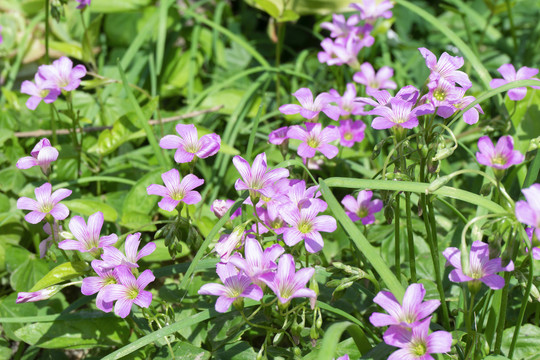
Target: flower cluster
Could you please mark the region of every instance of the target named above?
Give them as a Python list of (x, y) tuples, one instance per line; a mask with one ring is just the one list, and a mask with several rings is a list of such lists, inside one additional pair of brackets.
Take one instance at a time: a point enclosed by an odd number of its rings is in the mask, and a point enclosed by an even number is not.
[(378, 292), (373, 301), (389, 313), (387, 314), (375, 312), (370, 317), (370, 322), (377, 327), (390, 326), (385, 332), (383, 338), (386, 344), (401, 348), (390, 355), (389, 359), (395, 360), (400, 359), (433, 359), (430, 354), (450, 352), (452, 337), (450, 333), (445, 331), (435, 331), (429, 335), (429, 327), (431, 320), (431, 315), (440, 305), (440, 300), (431, 300), (423, 301), (426, 292), (422, 284), (411, 284), (406, 290), (401, 304), (392, 293), (385, 291)]

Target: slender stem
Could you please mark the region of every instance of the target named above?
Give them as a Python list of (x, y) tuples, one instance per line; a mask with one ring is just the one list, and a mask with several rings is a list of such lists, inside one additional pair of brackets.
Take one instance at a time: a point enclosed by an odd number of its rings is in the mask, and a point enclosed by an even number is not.
[[(505, 0), (506, 5), (508, 12), (508, 18), (509, 18), (511, 34), (513, 42), (514, 48), (514, 52), (516, 52), (517, 54), (518, 48), (517, 39), (515, 29), (511, 8), (511, 4), (509, 0)], [(510, 359), (512, 357), (510, 353), (509, 355)]]
[[(466, 329), (468, 333), (472, 335), (472, 316), (474, 309), (474, 305), (475, 293), (471, 293), (469, 307), (465, 306), (466, 312), (466, 318), (465, 316), (466, 322)], [(466, 295), (465, 284), (463, 287), (463, 293), (464, 299), (466, 299)]]
[(395, 208), (394, 221), (395, 229), (394, 227), (395, 243), (395, 274), (398, 280), (401, 281), (400, 261), (401, 257), (400, 250), (400, 195), (401, 194), (397, 193), (395, 201)]
[(241, 315), (244, 321), (249, 325), (253, 327), (256, 327), (261, 328), (274, 333), (282, 332), (285, 330), (280, 330), (270, 327), (253, 323), (246, 317), (243, 311), (244, 310), (240, 310)]
[(46, 0), (45, 3), (45, 62), (48, 64), (50, 62), (49, 51), (49, 41), (50, 27), (49, 23), (50, 5), (50, 0)]
[[(280, 22), (276, 22), (277, 32), (277, 39), (275, 55), (275, 67), (279, 70), (281, 57), (281, 54), (283, 42), (285, 30), (285, 23)], [(280, 107), (280, 74), (278, 70), (276, 73), (275, 86), (276, 84), (276, 105)]]
[(406, 205), (407, 226), (408, 246), (409, 256), (409, 260), (411, 276), (411, 281), (415, 284), (417, 280), (416, 275), (415, 253), (412, 223), (411, 206), (410, 193), (406, 191), (405, 195)]

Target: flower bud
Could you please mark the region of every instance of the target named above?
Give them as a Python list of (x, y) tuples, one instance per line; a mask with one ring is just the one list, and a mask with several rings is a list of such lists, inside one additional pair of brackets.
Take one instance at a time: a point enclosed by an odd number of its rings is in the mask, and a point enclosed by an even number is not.
[(54, 285), (44, 289), (33, 292), (19, 292), (15, 303), (35, 302), (44, 300), (48, 299), (54, 295), (64, 287), (58, 285)]

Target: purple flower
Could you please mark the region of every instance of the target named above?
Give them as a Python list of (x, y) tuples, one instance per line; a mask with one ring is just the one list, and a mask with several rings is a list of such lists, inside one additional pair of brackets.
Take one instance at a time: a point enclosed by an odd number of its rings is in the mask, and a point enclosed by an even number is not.
[(48, 139), (44, 138), (37, 143), (31, 152), (31, 156), (24, 157), (19, 159), (16, 164), (17, 168), (22, 169), (26, 169), (30, 168), (34, 166), (40, 166), (44, 174), (46, 174), (51, 163), (57, 159), (59, 154), (57, 149), (53, 147)]
[(321, 212), (325, 211), (327, 206), (324, 201), (314, 201), (307, 207), (300, 208), (289, 205), (282, 208), (281, 215), (286, 222), (292, 227), (286, 228), (283, 234), (284, 242), (289, 246), (293, 246), (304, 239), (306, 250), (311, 253), (315, 253), (319, 251), (323, 248), (324, 244), (320, 231), (325, 232), (334, 232), (337, 227), (336, 221), (332, 216), (326, 215), (316, 216)]
[(431, 316), (410, 330), (399, 326), (391, 326), (384, 335), (383, 338), (386, 344), (401, 348), (389, 356), (387, 360), (435, 360), (430, 354), (441, 353), (451, 352), (452, 336), (449, 332), (443, 331), (436, 331), (428, 335)]
[(219, 240), (216, 244), (214, 248), (215, 252), (219, 255), (222, 263), (228, 263), (232, 253), (237, 249), (242, 246), (245, 235), (244, 226), (236, 226), (230, 234), (225, 234), (221, 236)]
[(34, 79), (35, 83), (28, 80), (23, 81), (21, 85), (21, 93), (27, 94), (32, 96), (26, 102), (27, 108), (34, 111), (42, 100), (46, 103), (51, 103), (55, 101), (61, 93), (61, 90), (56, 88), (47, 88), (48, 84), (45, 78), (38, 73), (36, 73)]
[(73, 62), (68, 58), (63, 56), (57, 60), (53, 61), (52, 65), (43, 65), (39, 67), (38, 72), (40, 76), (46, 80), (45, 87), (49, 89), (62, 89), (66, 91), (71, 91), (76, 89), (80, 84), (81, 80), (86, 74), (86, 68), (82, 65), (73, 66)]
[(314, 290), (305, 287), (306, 285), (312, 277), (314, 273), (314, 268), (306, 268), (300, 269), (297, 273), (295, 270), (295, 264), (293, 256), (289, 254), (285, 254), (281, 256), (278, 265), (277, 272), (273, 273), (266, 273), (260, 276), (260, 277), (266, 284), (276, 295), (281, 304), (287, 304), (292, 298), (301, 297), (308, 297), (316, 300), (317, 295)]
[(4, 43), (3, 42), (3, 38), (2, 33), (3, 27), (4, 26), (0, 25), (0, 44)]
[(381, 291), (376, 295), (373, 301), (387, 311), (389, 315), (376, 312), (372, 313), (369, 320), (374, 326), (379, 327), (394, 325), (399, 325), (408, 328), (414, 328), (425, 318), (432, 314), (440, 305), (440, 300), (431, 300), (423, 301), (426, 291), (423, 285), (415, 283), (408, 286), (405, 293), (402, 304), (400, 304), (391, 292)]
[(263, 153), (256, 156), (251, 167), (247, 161), (238, 155), (233, 157), (233, 163), (240, 174), (242, 178), (237, 180), (235, 184), (235, 189), (239, 191), (245, 190), (249, 190), (251, 197), (255, 198), (260, 194), (266, 197), (271, 197), (272, 193), (272, 184), (279, 180), (289, 176), (289, 170), (282, 168), (280, 168), (268, 171), (266, 158), (266, 154)]
[[(50, 223), (46, 223), (43, 227), (44, 232), (50, 236), (40, 242), (39, 247), (40, 254), (40, 258), (44, 258), (48, 250), (49, 249), (53, 242), (53, 238)], [(63, 230), (62, 226), (60, 226), (58, 222), (54, 221), (53, 220), (54, 235), (54, 239), (57, 243), (58, 242), (60, 238), (60, 234)]]
[[(476, 100), (476, 98), (472, 96), (464, 96), (466, 90), (462, 88), (455, 88), (458, 96), (458, 100), (456, 103), (452, 104), (459, 110), (466, 108), (470, 104)], [(479, 117), (479, 113), (484, 114), (482, 109), (479, 104), (477, 104), (463, 114), (463, 119), (467, 124), (472, 125), (478, 122)]]
[(194, 157), (205, 158), (215, 155), (220, 150), (221, 140), (220, 136), (214, 133), (202, 136), (199, 140), (196, 127), (192, 124), (178, 124), (175, 129), (180, 136), (172, 135), (165, 135), (160, 141), (160, 147), (164, 149), (177, 149), (175, 153), (174, 158), (177, 163), (188, 163), (193, 161)]
[(330, 37), (335, 38), (342, 37), (344, 38), (356, 32), (358, 28), (356, 26), (360, 20), (360, 17), (356, 14), (352, 15), (347, 19), (341, 14), (332, 14), (332, 22), (324, 22), (320, 24), (321, 28), (331, 31)]
[(132, 305), (135, 304), (144, 308), (148, 308), (152, 301), (152, 293), (144, 290), (147, 285), (155, 280), (155, 276), (153, 275), (152, 271), (148, 269), (141, 273), (137, 280), (129, 268), (125, 266), (119, 266), (113, 270), (115, 275), (118, 280), (118, 284), (109, 284), (102, 289), (103, 293), (102, 298), (105, 303), (117, 301), (114, 307), (114, 313), (122, 318), (127, 317), (131, 311)]
[(306, 119), (310, 120), (318, 116), (321, 111), (325, 113), (330, 118), (334, 120), (338, 120), (341, 113), (338, 107), (329, 104), (334, 98), (328, 93), (319, 94), (313, 101), (313, 95), (310, 89), (306, 88), (301, 88), (291, 95), (295, 96), (301, 105), (292, 104), (288, 104), (280, 106), (279, 111), (284, 114), (289, 115), (300, 113), (300, 115)]
[(113, 268), (106, 267), (106, 262), (99, 260), (93, 260), (91, 263), (92, 267), (98, 276), (96, 277), (87, 277), (82, 280), (81, 293), (87, 296), (97, 293), (96, 302), (96, 307), (105, 312), (110, 312), (113, 308), (113, 301), (104, 301), (104, 295), (105, 293), (104, 288), (109, 285), (118, 284), (120, 280)]
[[(382, 106), (389, 106), (391, 98), (393, 98), (388, 91), (384, 90), (378, 90), (367, 87), (365, 92), (370, 96), (374, 97), (376, 101), (370, 98), (361, 97), (357, 99), (369, 105), (377, 107)], [(413, 105), (417, 101), (419, 93), (418, 89), (411, 85), (407, 85), (399, 90), (395, 97), (402, 100), (413, 103)], [(366, 113), (371, 114), (372, 110)]]
[[(535, 68), (524, 67), (520, 68), (517, 72), (512, 64), (504, 64), (498, 68), (498, 72), (503, 76), (503, 79), (495, 79), (491, 80), (490, 85), (493, 88), (497, 88), (510, 82), (521, 80), (540, 80), (534, 77), (538, 72), (539, 70)], [(511, 100), (516, 101), (522, 100), (526, 95), (527, 91), (527, 87), (521, 87), (512, 89), (508, 90), (508, 95)], [(535, 89), (540, 89), (540, 86), (530, 86)]]
[(340, 134), (340, 144), (345, 147), (352, 147), (356, 143), (362, 142), (364, 138), (364, 134), (366, 126), (361, 120), (355, 121), (349, 119), (340, 121), (340, 126), (338, 127)]
[(447, 260), (447, 264), (450, 264), (456, 268), (450, 272), (449, 279), (453, 282), (470, 282), (477, 283), (482, 282), (494, 290), (502, 289), (505, 284), (504, 279), (495, 273), (503, 271), (514, 271), (514, 265), (512, 261), (505, 267), (502, 266), (501, 258), (489, 259), (489, 248), (488, 244), (476, 240), (471, 247), (469, 261), (469, 265), (467, 269), (462, 269), (461, 258), (461, 254), (460, 250), (454, 247), (450, 247), (443, 251), (443, 255)]
[(58, 244), (58, 247), (65, 250), (77, 250), (81, 252), (88, 252), (97, 257), (101, 251), (100, 249), (106, 246), (112, 246), (117, 242), (118, 238), (116, 234), (100, 237), (100, 233), (104, 222), (104, 216), (102, 212), (97, 212), (88, 218), (88, 226), (85, 222), (83, 218), (79, 216), (75, 216), (70, 220), (69, 227), (71, 232), (77, 240), (68, 239), (63, 241)]
[(333, 100), (338, 104), (341, 111), (341, 116), (354, 115), (365, 115), (364, 108), (365, 103), (357, 101), (356, 95), (357, 93), (355, 85), (352, 83), (347, 83), (346, 90), (343, 95), (344, 96), (340, 96), (338, 92), (334, 89), (330, 89), (329, 93), (333, 98)]
[(437, 114), (445, 119), (449, 117), (457, 111), (455, 104), (460, 100), (461, 93), (456, 90), (460, 89), (454, 86), (451, 82), (441, 77), (437, 82), (431, 82), (428, 84), (429, 92), (420, 101), (431, 103), (430, 104), (437, 109)]
[(52, 188), (51, 183), (46, 183), (34, 190), (37, 201), (26, 197), (22, 197), (17, 200), (17, 209), (30, 210), (32, 211), (25, 216), (25, 220), (32, 224), (36, 224), (42, 221), (49, 213), (55, 220), (64, 220), (69, 214), (69, 209), (63, 204), (59, 204), (60, 201), (71, 195), (72, 191), (67, 189), (59, 189), (51, 194)]
[(138, 250), (140, 243), (140, 239), (141, 233), (135, 233), (127, 236), (125, 243), (125, 255), (118, 249), (112, 246), (105, 246), (102, 258), (105, 262), (107, 267), (115, 267), (122, 265), (130, 268), (139, 267), (137, 263), (142, 257), (149, 255), (155, 251), (156, 247), (155, 243), (151, 242), (147, 244), (138, 252)]
[(209, 295), (218, 296), (215, 306), (216, 311), (223, 313), (226, 312), (235, 301), (240, 298), (245, 297), (258, 301), (262, 298), (263, 292), (259, 286), (251, 283), (251, 279), (237, 270), (232, 263), (224, 264), (218, 263), (216, 271), (223, 284), (211, 283), (205, 284), (199, 289), (198, 294), (203, 295)]
[(396, 97), (390, 100), (390, 107), (382, 106), (377, 107), (370, 112), (371, 114), (380, 116), (373, 119), (371, 126), (375, 129), (381, 130), (382, 129), (388, 129), (396, 126), (399, 128), (411, 129), (419, 125), (417, 116), (433, 113), (434, 110), (431, 104), (425, 104), (418, 106), (413, 109), (414, 103), (400, 99)]
[(461, 57), (454, 57), (445, 52), (441, 56), (438, 61), (436, 57), (432, 52), (425, 48), (419, 48), (420, 53), (425, 59), (427, 67), (432, 71), (429, 76), (430, 82), (436, 82), (439, 78), (443, 78), (453, 83), (457, 83), (465, 89), (469, 89), (472, 85), (466, 73), (456, 70), (463, 66), (465, 60)]
[(524, 160), (524, 155), (514, 149), (513, 138), (510, 136), (504, 136), (499, 139), (496, 146), (494, 146), (491, 140), (488, 136), (484, 136), (478, 139), (478, 149), (481, 151), (476, 153), (476, 158), (479, 163), (483, 165), (492, 167), (498, 170), (502, 170), (514, 165), (521, 164)]
[(77, 9), (81, 9), (85, 8), (85, 7), (90, 5), (91, 1), (92, 0), (75, 0), (80, 4), (77, 7)]
[(287, 140), (288, 140), (288, 135), (287, 135), (289, 127), (282, 127), (272, 131), (269, 135), (269, 142), (272, 144), (276, 145), (280, 145)]
[(161, 175), (163, 181), (165, 186), (154, 184), (149, 185), (146, 192), (150, 195), (156, 195), (164, 197), (158, 204), (160, 208), (166, 211), (173, 211), (181, 201), (189, 205), (195, 204), (201, 201), (201, 196), (199, 192), (192, 190), (195, 188), (201, 186), (205, 181), (192, 174), (186, 175), (180, 182), (180, 176), (178, 170), (172, 169)]
[[(211, 205), (210, 209), (215, 215), (217, 217), (220, 219), (227, 213), (227, 211), (231, 208), (235, 201), (233, 200), (227, 199), (225, 200), (215, 199)], [(230, 219), (232, 220), (237, 217), (241, 215), (241, 208), (239, 208), (231, 215)]]
[[(529, 227), (525, 229), (530, 242), (530, 243), (526, 245), (530, 245), (532, 247), (532, 251), (533, 259), (538, 260), (540, 260), (540, 247), (534, 246), (535, 245), (535, 240), (534, 236), (535, 232), (533, 227)], [(526, 246), (526, 252), (530, 251), (529, 250)], [(537, 242), (538, 242), (538, 238), (537, 236), (536, 241)]]
[(303, 141), (298, 147), (297, 154), (303, 158), (311, 158), (315, 156), (316, 151), (320, 152), (329, 159), (335, 158), (339, 151), (337, 147), (328, 143), (339, 139), (340, 135), (339, 130), (334, 126), (329, 126), (323, 129), (321, 123), (314, 123), (306, 122), (305, 127), (297, 125), (290, 127), (288, 133), (289, 138)]
[(372, 45), (375, 39), (369, 34), (372, 28), (371, 25), (367, 24), (365, 26), (361, 27), (357, 33), (351, 34), (346, 38), (339, 38), (334, 41), (329, 38), (324, 39), (321, 43), (323, 51), (318, 53), (318, 59), (320, 63), (325, 63), (330, 66), (334, 65), (338, 65), (338, 66), (346, 64), (355, 69), (356, 69), (360, 66), (358, 62), (358, 54), (363, 47), (368, 47)]
[(397, 87), (396, 83), (390, 79), (394, 74), (393, 69), (387, 66), (383, 66), (376, 74), (373, 67), (370, 63), (366, 62), (360, 66), (361, 71), (354, 74), (353, 79), (356, 82), (365, 85), (366, 87), (378, 90), (381, 89), (396, 89)]
[(238, 254), (233, 255), (229, 260), (229, 262), (237, 267), (250, 277), (251, 281), (260, 286), (263, 284), (259, 278), (263, 274), (271, 272), (277, 268), (276, 259), (284, 253), (284, 249), (278, 244), (271, 245), (263, 251), (260, 242), (254, 238), (247, 238), (244, 246), (245, 259)]
[(540, 239), (540, 184), (532, 184), (529, 188), (521, 189), (526, 199), (526, 201), (521, 200), (516, 203), (515, 213), (517, 220), (533, 228), (537, 239)]
[(389, 10), (393, 8), (393, 3), (389, 0), (363, 0), (359, 3), (354, 3), (349, 5), (360, 12), (361, 20), (366, 20), (370, 22), (374, 22), (377, 18), (382, 17), (388, 19), (392, 17), (392, 11)]
[(17, 296), (16, 303), (36, 302), (48, 299), (54, 295), (60, 290), (62, 289), (62, 286), (57, 285), (53, 285), (44, 289), (33, 292), (19, 292)]
[(378, 199), (371, 201), (373, 193), (369, 190), (363, 190), (358, 193), (357, 199), (350, 195), (346, 195), (343, 199), (342, 202), (350, 219), (355, 222), (361, 220), (363, 225), (366, 225), (374, 223), (375, 219), (374, 213), (381, 211), (384, 202)]

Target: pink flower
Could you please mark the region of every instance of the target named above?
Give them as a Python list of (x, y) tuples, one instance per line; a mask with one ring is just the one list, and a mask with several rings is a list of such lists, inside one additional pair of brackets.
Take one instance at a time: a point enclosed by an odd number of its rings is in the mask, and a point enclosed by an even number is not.
[[(370, 98), (361, 97), (356, 99), (369, 105), (377, 107), (382, 106), (390, 106), (390, 100), (393, 98), (388, 91), (384, 90), (376, 90), (368, 87), (365, 92), (370, 96), (374, 97), (376, 101)], [(415, 104), (418, 98), (419, 92), (420, 91), (411, 85), (407, 85), (399, 90), (395, 97), (396, 98)], [(372, 114), (372, 110), (366, 113), (368, 114)]]
[(453, 282), (468, 282), (477, 283), (482, 282), (494, 290), (502, 289), (505, 284), (504, 278), (496, 274), (498, 272), (514, 270), (514, 265), (511, 260), (507, 266), (503, 267), (501, 258), (490, 259), (489, 254), (489, 245), (480, 241), (476, 241), (472, 244), (469, 259), (469, 264), (468, 268), (464, 269), (462, 267), (460, 250), (454, 247), (450, 247), (443, 251), (443, 255), (447, 260), (447, 264), (451, 264), (455, 269), (450, 272), (449, 279)]
[(38, 166), (42, 169), (43, 173), (47, 174), (48, 169), (51, 163), (57, 159), (59, 154), (57, 149), (53, 147), (48, 139), (44, 138), (37, 143), (31, 152), (31, 156), (24, 157), (18, 160), (16, 166), (20, 169), (26, 169), (30, 168), (34, 166)]
[(148, 308), (152, 301), (152, 293), (144, 290), (147, 285), (155, 280), (155, 276), (153, 275), (152, 271), (148, 269), (141, 273), (137, 280), (129, 268), (125, 266), (119, 266), (113, 270), (115, 275), (118, 280), (118, 284), (109, 284), (102, 289), (103, 293), (102, 298), (105, 303), (116, 302), (114, 309), (115, 314), (123, 318), (127, 317), (131, 311), (133, 304), (137, 305), (144, 308)]
[(300, 269), (297, 273), (295, 270), (295, 263), (291, 254), (285, 254), (281, 256), (276, 273), (266, 273), (260, 276), (261, 280), (265, 282), (268, 287), (275, 293), (278, 299), (281, 304), (287, 304), (292, 298), (305, 297), (316, 299), (317, 296), (314, 290), (305, 287), (306, 285), (312, 277), (314, 273), (314, 268), (306, 268)]
[(329, 144), (331, 142), (339, 139), (340, 135), (339, 130), (334, 126), (329, 126), (323, 129), (321, 123), (313, 123), (307, 122), (304, 127), (299, 125), (291, 126), (288, 133), (289, 138), (303, 141), (298, 147), (297, 154), (303, 158), (311, 158), (315, 156), (316, 151), (320, 152), (329, 159), (333, 158), (337, 155), (339, 150), (336, 146)]
[(81, 252), (88, 252), (97, 257), (100, 253), (102, 248), (106, 246), (112, 246), (117, 242), (118, 238), (116, 234), (100, 237), (100, 233), (104, 222), (104, 218), (103, 213), (98, 211), (88, 218), (88, 226), (85, 222), (83, 218), (79, 216), (75, 216), (70, 220), (69, 227), (71, 232), (77, 240), (68, 239), (63, 241), (58, 244), (58, 247), (65, 250), (77, 250)]
[(340, 121), (340, 126), (338, 127), (340, 134), (340, 145), (347, 147), (352, 147), (356, 143), (362, 142), (364, 138), (364, 134), (366, 126), (361, 120), (355, 121), (349, 119)]
[(325, 203), (320, 206), (324, 207), (326, 203), (322, 200), (318, 199), (322, 194), (318, 191), (318, 186), (313, 186), (306, 189), (306, 182), (303, 180), (295, 180), (294, 179), (295, 183), (291, 185), (286, 194), (290, 202), (294, 207), (301, 208), (308, 207), (314, 202), (320, 202)]
[(354, 74), (353, 79), (356, 82), (364, 85), (367, 87), (378, 90), (381, 89), (396, 89), (397, 86), (395, 82), (389, 79), (394, 75), (393, 69), (387, 66), (383, 66), (376, 74), (373, 67), (370, 63), (366, 62), (360, 66), (361, 71)]
[[(528, 245), (532, 246), (532, 251), (533, 259), (538, 260), (540, 260), (540, 247), (536, 246), (534, 246), (537, 241), (538, 243), (538, 236), (536, 237), (536, 242), (533, 234), (534, 236), (535, 229), (529, 226), (526, 230), (530, 243)], [(529, 250), (527, 247), (526, 249), (527, 253)]]
[(431, 300), (423, 301), (426, 291), (423, 285), (414, 283), (408, 286), (404, 295), (402, 304), (400, 304), (391, 292), (381, 291), (377, 294), (373, 300), (376, 304), (380, 305), (389, 315), (376, 312), (372, 313), (369, 320), (374, 326), (379, 327), (394, 325), (398, 325), (407, 328), (415, 328), (425, 318), (431, 315), (440, 305), (440, 300)]
[(59, 189), (51, 194), (52, 188), (51, 183), (46, 183), (34, 190), (37, 201), (26, 197), (19, 198), (17, 202), (17, 209), (30, 210), (32, 211), (25, 216), (25, 220), (32, 224), (36, 224), (42, 221), (49, 213), (55, 220), (64, 220), (69, 214), (69, 209), (63, 204), (59, 204), (59, 202), (70, 195), (71, 195), (72, 191), (67, 189)]
[(289, 246), (293, 246), (303, 240), (307, 251), (311, 253), (315, 253), (321, 250), (324, 246), (324, 242), (320, 232), (334, 232), (337, 228), (336, 220), (332, 216), (326, 215), (316, 216), (321, 212), (326, 211), (327, 205), (324, 201), (313, 201), (309, 206), (300, 208), (289, 205), (282, 208), (281, 215), (286, 222), (292, 227), (286, 228), (283, 234), (284, 242)]
[(288, 140), (288, 135), (287, 135), (289, 127), (282, 127), (272, 131), (269, 135), (269, 142), (272, 144), (276, 145), (280, 145), (287, 140)]
[(324, 22), (320, 24), (321, 28), (331, 31), (330, 37), (335, 38), (342, 37), (344, 38), (356, 32), (358, 28), (355, 25), (360, 21), (360, 17), (356, 14), (352, 15), (347, 19), (341, 14), (333, 14), (332, 16), (333, 22)]
[(62, 289), (62, 286), (57, 285), (53, 285), (44, 289), (33, 292), (19, 292), (17, 296), (16, 303), (19, 304), (19, 303), (34, 302), (40, 301), (48, 299), (54, 295), (60, 290)]
[(93, 260), (91, 263), (92, 267), (98, 276), (96, 277), (87, 277), (82, 280), (81, 293), (87, 296), (97, 293), (96, 302), (96, 307), (105, 312), (110, 312), (113, 308), (113, 301), (108, 302), (104, 300), (104, 295), (105, 293), (104, 288), (109, 285), (114, 284), (118, 284), (120, 280), (113, 268), (108, 268), (105, 262), (100, 260)]
[(515, 212), (517, 220), (533, 228), (537, 239), (540, 239), (540, 184), (532, 184), (529, 188), (521, 189), (526, 199), (526, 201), (521, 200), (516, 203)]
[(461, 93), (457, 90), (461, 88), (455, 87), (452, 83), (441, 77), (437, 82), (432, 82), (428, 83), (429, 92), (420, 101), (430, 103), (433, 107), (437, 109), (437, 114), (445, 119), (449, 117), (458, 110), (456, 106), (454, 106), (460, 99)]
[(251, 197), (256, 197), (260, 194), (266, 197), (271, 197), (272, 193), (272, 184), (279, 180), (289, 176), (289, 170), (282, 168), (280, 168), (268, 171), (266, 159), (266, 154), (263, 153), (256, 156), (253, 162), (253, 167), (251, 167), (247, 161), (238, 155), (233, 158), (233, 163), (240, 174), (242, 178), (237, 180), (235, 184), (235, 189), (238, 191), (249, 190)]
[(63, 56), (57, 60), (53, 61), (52, 65), (41, 65), (38, 70), (39, 75), (46, 80), (46, 84), (44, 86), (49, 89), (62, 89), (66, 91), (71, 91), (76, 89), (80, 84), (81, 80), (86, 74), (86, 68), (82, 65), (73, 66), (73, 62), (68, 58)]
[(341, 111), (341, 115), (345, 116), (350, 115), (362, 115), (366, 114), (363, 109), (365, 104), (358, 101), (356, 95), (357, 93), (355, 85), (352, 83), (347, 83), (346, 90), (341, 97), (338, 92), (334, 89), (330, 89), (329, 93), (333, 98), (333, 100), (338, 104)]
[(163, 181), (165, 186), (154, 184), (149, 185), (146, 192), (150, 195), (156, 195), (164, 197), (158, 204), (160, 208), (166, 211), (172, 211), (177, 207), (180, 202), (190, 205), (195, 204), (201, 201), (201, 197), (199, 192), (192, 190), (195, 188), (201, 186), (205, 181), (192, 174), (186, 175), (180, 182), (180, 176), (178, 170), (172, 169), (161, 175)]
[[(456, 88), (456, 92), (458, 96), (458, 100), (456, 103), (452, 104), (459, 110), (466, 108), (470, 104), (476, 100), (476, 98), (472, 96), (465, 96), (465, 89), (461, 88)], [(479, 113), (484, 114), (482, 109), (479, 104), (477, 104), (463, 114), (463, 119), (467, 124), (472, 125), (478, 122), (479, 118)]]
[(370, 114), (377, 115), (380, 115), (373, 120), (371, 126), (378, 130), (391, 128), (396, 126), (400, 128), (411, 129), (419, 125), (417, 116), (433, 113), (434, 110), (431, 104), (426, 104), (418, 106), (413, 109), (414, 103), (400, 99), (396, 97), (390, 100), (390, 107), (384, 106), (380, 106), (371, 111)]
[(476, 158), (479, 163), (483, 165), (493, 167), (494, 169), (501, 170), (506, 169), (511, 166), (519, 164), (524, 161), (524, 155), (514, 149), (513, 138), (510, 136), (504, 136), (499, 139), (496, 146), (494, 146), (491, 140), (488, 136), (484, 136), (478, 139), (478, 149), (481, 151), (476, 153)]
[(334, 65), (338, 65), (338, 66), (346, 64), (353, 68), (357, 69), (359, 67), (358, 58), (358, 54), (363, 47), (370, 47), (374, 42), (374, 38), (369, 34), (372, 29), (371, 25), (367, 24), (357, 29), (354, 34), (349, 34), (349, 36), (345, 38), (338, 38), (334, 41), (329, 38), (324, 39), (321, 43), (323, 51), (318, 53), (318, 59), (320, 63), (325, 63), (330, 66)]
[(292, 94), (297, 98), (301, 105), (292, 104), (288, 104), (280, 106), (279, 111), (284, 114), (289, 115), (300, 113), (300, 115), (306, 119), (310, 120), (318, 116), (321, 111), (327, 115), (330, 118), (334, 120), (338, 120), (341, 113), (337, 106), (329, 105), (333, 98), (330, 94), (326, 93), (319, 94), (313, 101), (313, 95), (310, 89), (306, 88), (301, 88)]
[(284, 249), (278, 244), (271, 245), (263, 251), (261, 244), (254, 238), (247, 238), (244, 246), (245, 259), (238, 254), (233, 255), (228, 261), (244, 272), (246, 275), (250, 277), (251, 281), (260, 286), (262, 285), (260, 278), (261, 275), (272, 271), (277, 268), (276, 259), (284, 253)]
[(399, 326), (391, 326), (386, 332), (383, 337), (386, 344), (401, 348), (389, 356), (387, 360), (435, 360), (430, 354), (441, 353), (447, 353), (451, 351), (452, 336), (449, 332), (443, 331), (435, 331), (429, 335), (429, 328), (431, 317), (429, 317), (410, 330)]
[[(510, 82), (521, 80), (540, 80), (534, 77), (540, 71), (535, 68), (524, 67), (520, 68), (517, 72), (512, 64), (504, 64), (498, 68), (498, 72), (503, 76), (503, 79), (495, 79), (491, 80), (490, 85), (492, 88), (496, 88), (506, 84)], [(527, 87), (521, 87), (512, 89), (508, 90), (508, 95), (511, 100), (516, 101), (522, 100), (526, 95), (527, 91)], [(540, 86), (530, 86), (535, 89), (540, 89)]]
[(357, 3), (350, 4), (350, 7), (360, 11), (361, 19), (366, 20), (370, 22), (374, 22), (377, 18), (382, 17), (388, 19), (392, 17), (392, 11), (389, 10), (393, 8), (393, 3), (389, 0), (362, 0), (361, 2)]
[(343, 198), (342, 203), (346, 210), (347, 215), (351, 218), (352, 221), (356, 221), (361, 220), (363, 225), (373, 224), (375, 220), (374, 213), (381, 211), (383, 204), (381, 200), (377, 199), (371, 201), (373, 193), (369, 190), (363, 190), (358, 193), (357, 199), (350, 195), (347, 195)]
[(34, 79), (35, 83), (27, 80), (23, 81), (21, 85), (21, 93), (27, 94), (32, 96), (26, 102), (27, 108), (34, 111), (42, 100), (46, 103), (51, 103), (55, 101), (61, 93), (61, 90), (56, 88), (47, 88), (48, 84), (45, 78), (38, 73), (36, 73)]
[(77, 9), (81, 9), (85, 8), (85, 7), (90, 5), (91, 1), (92, 0), (75, 0), (80, 3), (79, 4), (77, 7)]
[(214, 155), (220, 150), (221, 140), (220, 136), (214, 133), (202, 136), (199, 140), (196, 127), (192, 124), (185, 125), (183, 124), (177, 124), (176, 130), (180, 136), (172, 135), (165, 135), (160, 141), (160, 147), (164, 149), (177, 149), (175, 153), (174, 158), (177, 163), (190, 163), (195, 157), (202, 158), (206, 158)]
[(220, 257), (220, 261), (227, 264), (233, 252), (238, 249), (243, 245), (244, 239), (251, 235), (246, 235), (243, 226), (236, 226), (230, 234), (225, 234), (221, 236), (218, 242), (215, 246), (214, 250)]
[(432, 52), (425, 48), (419, 48), (421, 55), (425, 58), (427, 67), (432, 71), (429, 77), (430, 81), (435, 82), (440, 78), (443, 78), (453, 83), (457, 83), (465, 89), (469, 89), (472, 85), (466, 73), (456, 70), (464, 66), (464, 59), (461, 57), (455, 57), (451, 56), (445, 52), (442, 54), (438, 61), (436, 57)]
[(138, 253), (138, 249), (140, 244), (140, 239), (141, 233), (135, 233), (127, 236), (125, 243), (125, 255), (118, 249), (112, 246), (104, 246), (104, 251), (102, 258), (105, 262), (107, 267), (116, 267), (122, 265), (131, 268), (140, 267), (137, 263), (142, 257), (147, 256), (154, 252), (156, 248), (156, 244), (152, 242), (146, 244)]
[(217, 266), (216, 271), (223, 284), (211, 283), (205, 284), (199, 289), (198, 294), (203, 295), (209, 295), (218, 296), (215, 306), (216, 311), (223, 313), (228, 310), (235, 300), (245, 297), (258, 301), (262, 298), (263, 292), (260, 287), (254, 284), (251, 284), (251, 279), (247, 276), (239, 272), (232, 263), (224, 264), (218, 263)]
[[(216, 199), (211, 205), (210, 209), (215, 215), (217, 217), (220, 219), (225, 215), (230, 208), (231, 208), (235, 201), (233, 200), (228, 199), (224, 200)], [(241, 215), (241, 208), (239, 208), (231, 215), (230, 220), (232, 220), (237, 217)]]

